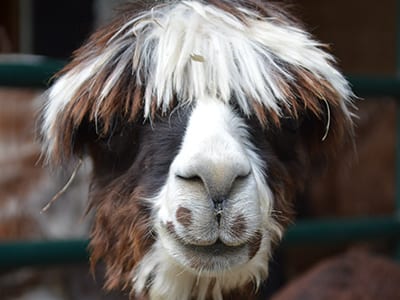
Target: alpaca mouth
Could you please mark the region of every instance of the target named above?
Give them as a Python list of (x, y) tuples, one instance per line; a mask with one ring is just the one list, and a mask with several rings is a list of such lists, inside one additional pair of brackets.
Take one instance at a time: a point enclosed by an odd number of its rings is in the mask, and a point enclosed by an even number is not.
[(199, 241), (191, 242), (188, 241), (178, 235), (172, 223), (167, 223), (165, 227), (169, 235), (175, 242), (179, 247), (182, 247), (188, 251), (202, 255), (214, 256), (235, 254), (246, 246), (246, 242), (238, 245), (229, 245), (225, 243), (218, 237), (215, 242), (201, 244)]
[(249, 258), (247, 254), (247, 245), (243, 244), (238, 246), (229, 246), (225, 244), (219, 239), (213, 244), (204, 246), (189, 244), (184, 244), (178, 241), (181, 251), (184, 256), (186, 261), (186, 265), (195, 270), (201, 270), (202, 272), (215, 273), (223, 272), (232, 268), (237, 265), (239, 265), (247, 262)]
[(226, 255), (224, 256), (235, 255), (247, 245), (244, 244), (236, 246), (230, 246), (224, 243), (219, 239), (213, 244), (204, 246), (201, 245), (185, 244), (183, 246), (190, 251), (197, 253), (200, 255), (215, 256)]
[(231, 269), (236, 266), (246, 264), (258, 252), (261, 242), (263, 236), (260, 232), (256, 232), (252, 238), (240, 244), (234, 245), (230, 245), (224, 242), (221, 238), (217, 238), (216, 241), (208, 244), (202, 244), (195, 242), (191, 243), (178, 235), (171, 221), (169, 222), (160, 228), (166, 229), (166, 244), (169, 251), (176, 260), (182, 264), (196, 271), (206, 272), (214, 275)]

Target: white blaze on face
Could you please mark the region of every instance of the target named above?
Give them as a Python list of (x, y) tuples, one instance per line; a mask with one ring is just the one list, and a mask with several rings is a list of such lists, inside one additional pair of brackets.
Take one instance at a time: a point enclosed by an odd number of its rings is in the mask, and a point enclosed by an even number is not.
[[(186, 260), (180, 250), (176, 248), (177, 243), (166, 228), (172, 227), (177, 237), (185, 244), (197, 246), (208, 246), (220, 241), (229, 246), (245, 246), (256, 235), (265, 231), (273, 231), (275, 228), (267, 228), (271, 222), (272, 195), (268, 186), (265, 181), (264, 170), (266, 166), (262, 163), (249, 139), (249, 134), (243, 119), (228, 105), (217, 99), (208, 96), (198, 100), (191, 113), (181, 147), (170, 168), (169, 175), (165, 185), (155, 200), (157, 209), (156, 221), (161, 239), (169, 252), (184, 264)], [(250, 258), (245, 255), (234, 262), (244, 263)], [(185, 213), (182, 219), (179, 213), (182, 209)], [(221, 212), (216, 218), (217, 210)]]

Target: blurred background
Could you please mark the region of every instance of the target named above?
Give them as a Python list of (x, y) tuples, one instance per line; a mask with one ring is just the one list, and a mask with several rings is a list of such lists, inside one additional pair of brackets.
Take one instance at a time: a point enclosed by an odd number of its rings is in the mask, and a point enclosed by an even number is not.
[[(263, 297), (275, 293), (275, 299), (295, 299), (297, 291), (315, 280), (314, 274), (320, 274), (321, 265), (339, 263), (334, 258), (350, 256), (351, 262), (375, 266), (374, 271), (361, 269), (366, 273), (383, 274), (386, 279), (395, 283), (400, 280), (400, 273), (397, 262), (400, 258), (399, 236), (400, 188), (400, 178), (396, 178), (396, 165), (400, 165), (400, 156), (396, 159), (398, 111), (396, 99), (400, 97), (400, 0), (375, 1), (369, 0), (285, 0), (291, 10), (317, 39), (329, 45), (331, 51), (337, 58), (339, 67), (349, 79), (356, 93), (363, 100), (357, 101), (356, 138), (357, 155), (351, 148), (342, 151), (323, 174), (317, 167), (306, 189), (298, 198), (295, 204), (297, 213), (296, 225), (290, 228), (273, 261), (271, 278)], [(41, 214), (41, 209), (62, 188), (72, 172), (50, 171), (42, 167), (35, 123), (39, 95), (49, 84), (51, 75), (69, 60), (71, 53), (85, 41), (93, 30), (109, 21), (115, 13), (115, 8), (128, 1), (87, 0), (75, 1), (57, 0), (1, 0), (0, 5), (0, 299), (126, 299), (126, 295), (114, 293), (106, 294), (101, 290), (101, 270), (94, 281), (88, 270), (86, 249), (90, 216), (85, 214), (90, 166), (87, 162), (69, 189), (47, 212)], [(400, 299), (400, 289), (392, 285), (389, 296), (375, 299)], [(310, 296), (298, 299), (315, 299)]]

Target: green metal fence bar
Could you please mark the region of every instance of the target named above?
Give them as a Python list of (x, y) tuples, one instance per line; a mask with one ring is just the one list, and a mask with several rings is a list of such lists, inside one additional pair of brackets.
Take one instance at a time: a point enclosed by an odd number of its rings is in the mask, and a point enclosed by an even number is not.
[(355, 218), (333, 219), (311, 220), (306, 220), (298, 222), (293, 226), (289, 228), (284, 238), (283, 243), (284, 246), (289, 246), (307, 244), (345, 243), (356, 240), (387, 239), (400, 239), (400, 220), (399, 218), (388, 216), (390, 217), (363, 217)]
[(84, 239), (78, 239), (76, 240), (62, 240), (40, 241), (26, 241), (4, 242), (0, 243), (0, 269), (27, 266), (55, 265), (87, 262), (89, 256), (87, 251), (88, 241)]
[(60, 60), (52, 59), (41, 57), (31, 57), (31, 59), (25, 59), (22, 56), (19, 62), (18, 57), (15, 57), (8, 62), (4, 61), (0, 61), (0, 85), (4, 86), (23, 87), (45, 87), (49, 85), (51, 77), (65, 65), (65, 62)]
[(370, 96), (385, 96), (400, 97), (400, 78), (392, 77), (386, 77), (364, 76), (348, 76), (348, 79), (352, 88), (353, 88), (355, 94), (360, 97)]

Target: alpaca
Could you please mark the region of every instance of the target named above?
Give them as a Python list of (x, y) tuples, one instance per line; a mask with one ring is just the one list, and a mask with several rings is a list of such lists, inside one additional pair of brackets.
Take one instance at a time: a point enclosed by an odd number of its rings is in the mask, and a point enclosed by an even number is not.
[(268, 262), (274, 245), (278, 243), (292, 216), (291, 204), (295, 195), (302, 189), (310, 164), (324, 161), (344, 144), (352, 142), (352, 93), (346, 80), (336, 68), (334, 59), (325, 49), (324, 45), (314, 40), (293, 17), (277, 5), (268, 1), (195, 0), (191, 1), (169, 1), (139, 10), (136, 4), (127, 5), (112, 23), (97, 31), (74, 55), (73, 59), (56, 77), (54, 84), (44, 95), (46, 103), (41, 114), (41, 129), (43, 149), (47, 162), (53, 165), (69, 165), (86, 156), (92, 158), (93, 170), (89, 207), (94, 213), (90, 244), (92, 265), (101, 260), (106, 266), (106, 289), (128, 290), (132, 299), (257, 299), (258, 287), (268, 276)]

